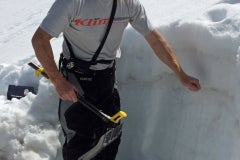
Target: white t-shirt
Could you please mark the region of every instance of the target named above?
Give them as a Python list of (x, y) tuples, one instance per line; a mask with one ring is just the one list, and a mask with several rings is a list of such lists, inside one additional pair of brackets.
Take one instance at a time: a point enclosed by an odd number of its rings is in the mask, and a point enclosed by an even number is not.
[[(42, 29), (54, 37), (58, 37), (62, 33), (64, 34), (72, 46), (75, 57), (85, 60), (90, 61), (95, 52), (99, 46), (103, 37), (105, 33), (106, 29), (111, 13), (113, 0), (56, 0), (52, 6), (44, 20), (42, 22), (40, 26)], [(106, 41), (98, 59), (111, 60), (116, 58), (117, 53), (120, 53), (120, 45), (123, 33), (126, 26), (130, 23), (134, 29), (144, 36), (150, 33), (153, 29), (153, 28), (146, 15), (145, 10), (138, 0), (117, 0), (117, 7), (115, 17), (110, 31)], [(67, 46), (65, 42), (63, 44), (63, 52), (66, 57), (69, 57), (69, 51)]]

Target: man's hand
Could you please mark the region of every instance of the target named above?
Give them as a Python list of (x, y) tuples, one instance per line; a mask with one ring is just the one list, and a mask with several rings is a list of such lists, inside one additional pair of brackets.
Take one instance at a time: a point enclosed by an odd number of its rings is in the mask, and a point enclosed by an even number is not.
[(74, 85), (67, 81), (62, 77), (57, 79), (56, 79), (53, 81), (52, 82), (54, 85), (57, 92), (59, 96), (62, 100), (68, 100), (73, 102), (77, 102), (78, 101), (76, 93), (77, 94), (79, 92), (77, 88)]
[(182, 73), (180, 77), (179, 75), (179, 78), (182, 84), (190, 90), (193, 91), (197, 91), (201, 89), (201, 86), (199, 80), (196, 78), (188, 75), (184, 73), (183, 74)]

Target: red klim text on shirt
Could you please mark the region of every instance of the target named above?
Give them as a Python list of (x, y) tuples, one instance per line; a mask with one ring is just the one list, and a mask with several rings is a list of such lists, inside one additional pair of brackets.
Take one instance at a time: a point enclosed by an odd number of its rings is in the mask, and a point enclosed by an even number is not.
[(83, 19), (79, 18), (74, 20), (74, 24), (77, 26), (97, 26), (107, 24), (109, 22), (109, 18), (105, 18), (101, 19), (99, 18), (95, 18)]

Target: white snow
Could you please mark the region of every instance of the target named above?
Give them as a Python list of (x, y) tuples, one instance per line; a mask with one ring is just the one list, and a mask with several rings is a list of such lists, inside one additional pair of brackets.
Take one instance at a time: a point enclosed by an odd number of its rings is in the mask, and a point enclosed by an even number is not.
[[(128, 113), (128, 117), (124, 122), (124, 128), (122, 140), (117, 159), (134, 160), (240, 160), (240, 121), (239, 117), (240, 111), (240, 22), (240, 0), (213, 0), (209, 1), (201, 0), (176, 0), (172, 2), (160, 0), (141, 0), (144, 5), (153, 24), (167, 39), (172, 46), (183, 68), (188, 74), (198, 77), (202, 85), (202, 90), (196, 93), (189, 91), (182, 86), (171, 70), (158, 60), (143, 38), (130, 27), (125, 32), (122, 44), (122, 56), (118, 63), (117, 74), (123, 109)], [(61, 130), (58, 120), (58, 98), (53, 86), (48, 80), (34, 76), (33, 71), (26, 63), (35, 56), (30, 42), (32, 35), (47, 12), (53, 1), (26, 0), (22, 3), (16, 0), (0, 1), (0, 17), (2, 21), (0, 25), (0, 49), (1, 53), (0, 68), (0, 160), (61, 160), (61, 149), (60, 144)], [(30, 93), (20, 100), (14, 99), (10, 101), (6, 98), (8, 84), (33, 86), (37, 91), (37, 95)], [(61, 50), (61, 38), (52, 40), (56, 61)]]

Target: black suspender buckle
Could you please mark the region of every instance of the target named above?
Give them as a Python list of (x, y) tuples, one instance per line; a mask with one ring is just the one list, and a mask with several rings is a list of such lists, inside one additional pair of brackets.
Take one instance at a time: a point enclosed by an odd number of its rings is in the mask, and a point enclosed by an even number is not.
[(73, 69), (74, 67), (74, 62), (70, 61), (66, 64), (66, 68), (69, 70)]

